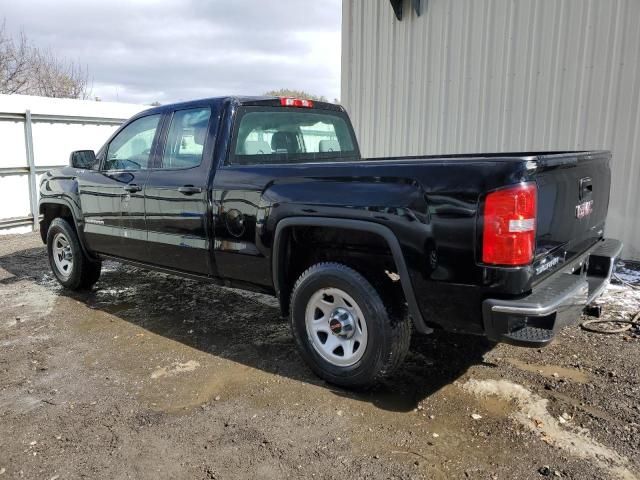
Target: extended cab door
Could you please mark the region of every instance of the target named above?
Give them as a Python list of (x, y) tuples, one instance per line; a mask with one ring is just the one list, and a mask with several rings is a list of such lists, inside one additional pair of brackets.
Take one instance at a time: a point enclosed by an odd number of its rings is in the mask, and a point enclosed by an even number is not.
[(145, 199), (148, 238), (147, 261), (152, 264), (186, 272), (205, 275), (216, 275), (210, 254), (210, 234), (208, 180), (212, 161), (213, 133), (217, 127), (217, 116), (212, 114), (212, 108), (209, 104), (172, 111), (168, 119), (165, 140), (159, 148), (157, 161), (146, 180)]
[(105, 146), (100, 170), (79, 177), (79, 191), (85, 222), (85, 237), (91, 251), (137, 260), (142, 258), (147, 235), (144, 213), (144, 187), (158, 137), (161, 114), (154, 114), (135, 119), (128, 124)]
[[(225, 164), (217, 171), (214, 180), (213, 196), (215, 227), (215, 261), (221, 277), (268, 287), (272, 286), (271, 245), (263, 243), (263, 234), (274, 203), (269, 194), (269, 189), (275, 184), (285, 184), (288, 177), (299, 178), (306, 173), (300, 165), (360, 157), (347, 115), (336, 106), (330, 109), (310, 108), (303, 103), (284, 106), (280, 100), (268, 100), (260, 104), (239, 107), (235, 117), (231, 142)], [(277, 203), (280, 209), (288, 199), (281, 199)]]

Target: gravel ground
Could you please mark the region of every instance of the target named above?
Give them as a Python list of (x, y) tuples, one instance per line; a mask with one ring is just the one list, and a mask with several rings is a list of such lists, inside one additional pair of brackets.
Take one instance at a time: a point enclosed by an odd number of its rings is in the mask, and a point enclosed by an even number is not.
[[(273, 298), (206, 285), (109, 262), (93, 291), (75, 295), (62, 290), (51, 276), (42, 244), (35, 235), (0, 237), (0, 478), (58, 479), (77, 478), (190, 478), (200, 479), (276, 478), (321, 478), (538, 479), (546, 477), (580, 479), (640, 479), (640, 330), (610, 336), (588, 333), (575, 326), (564, 329), (552, 345), (540, 350), (489, 344), (482, 339), (441, 333), (424, 337), (414, 336), (411, 355), (399, 375), (371, 392), (357, 393), (337, 389), (317, 379), (298, 358), (287, 324), (280, 317)], [(603, 299), (606, 318), (629, 318), (640, 309), (640, 292), (614, 284)], [(623, 279), (638, 282), (638, 273), (628, 264)]]

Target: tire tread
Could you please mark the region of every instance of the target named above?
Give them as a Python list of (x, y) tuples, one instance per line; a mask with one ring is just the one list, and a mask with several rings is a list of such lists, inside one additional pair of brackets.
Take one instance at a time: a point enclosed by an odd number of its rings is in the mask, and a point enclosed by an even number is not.
[[(101, 271), (101, 262), (93, 261), (87, 257), (82, 249), (76, 232), (66, 219), (58, 217), (52, 220), (47, 233), (47, 252), (49, 257), (49, 261), (54, 274), (60, 283), (66, 288), (73, 290), (87, 289), (91, 287), (98, 281)], [(71, 276), (66, 280), (64, 280), (55, 275), (56, 268), (51, 257), (51, 243), (56, 230), (61, 230), (71, 243), (74, 257), (74, 264)]]
[(297, 280), (292, 290), (290, 318), (293, 333), (299, 346), (303, 339), (299, 338), (295, 328), (293, 315), (297, 301), (297, 297), (300, 293), (303, 282), (312, 275), (318, 274), (323, 271), (341, 272), (345, 277), (354, 279), (365, 292), (373, 304), (378, 315), (384, 315), (386, 321), (389, 325), (390, 336), (388, 337), (387, 354), (383, 359), (379, 368), (364, 380), (356, 380), (349, 378), (340, 379), (333, 375), (329, 375), (317, 366), (310, 364), (311, 368), (320, 376), (326, 380), (344, 387), (367, 388), (378, 383), (395, 372), (403, 362), (409, 350), (411, 335), (411, 323), (407, 315), (391, 316), (389, 307), (383, 303), (382, 299), (378, 292), (365, 277), (355, 270), (348, 266), (337, 262), (320, 262), (306, 269)]

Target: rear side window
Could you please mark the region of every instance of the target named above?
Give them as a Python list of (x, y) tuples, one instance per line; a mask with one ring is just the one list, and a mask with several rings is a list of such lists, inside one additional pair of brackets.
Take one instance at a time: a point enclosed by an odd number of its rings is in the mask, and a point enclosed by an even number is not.
[(170, 169), (177, 169), (197, 167), (201, 164), (203, 155), (204, 143), (207, 136), (208, 126), (211, 112), (208, 107), (197, 108), (177, 111), (173, 113), (162, 158), (161, 168)]
[(259, 164), (298, 163), (351, 159), (358, 155), (350, 128), (343, 114), (323, 111), (311, 111), (303, 109), (275, 108), (248, 108), (239, 111), (229, 163), (245, 165)]

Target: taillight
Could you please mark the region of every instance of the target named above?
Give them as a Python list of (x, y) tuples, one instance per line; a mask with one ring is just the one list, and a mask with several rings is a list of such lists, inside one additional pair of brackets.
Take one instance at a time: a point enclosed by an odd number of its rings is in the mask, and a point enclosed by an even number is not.
[(534, 259), (537, 204), (537, 187), (535, 183), (524, 183), (514, 187), (510, 187), (490, 193), (485, 200), (483, 221), (484, 225), (483, 232), (482, 261), (489, 264), (517, 266), (530, 264)]
[(282, 97), (280, 100), (281, 106), (309, 108), (313, 108), (313, 102), (312, 100), (293, 98)]

